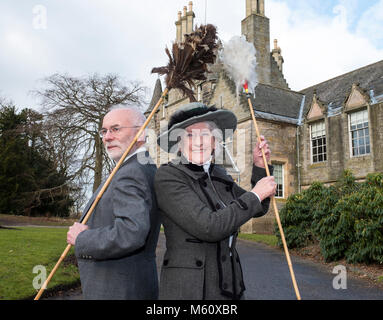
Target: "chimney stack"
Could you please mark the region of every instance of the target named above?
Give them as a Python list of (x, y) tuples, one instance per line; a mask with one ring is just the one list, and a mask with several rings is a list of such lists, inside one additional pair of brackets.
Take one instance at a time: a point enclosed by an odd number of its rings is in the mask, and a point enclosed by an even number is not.
[(247, 41), (254, 44), (256, 51), (257, 66), (256, 70), (259, 83), (267, 84), (271, 84), (271, 72), (270, 41), (270, 28), (269, 19), (264, 14), (264, 0), (246, 0), (246, 16), (241, 23), (241, 33), (245, 36)]
[(178, 18), (176, 22), (175, 21), (176, 29), (176, 41), (178, 42), (182, 42), (184, 34), (189, 34), (193, 32), (194, 26), (194, 21), (195, 15), (193, 11), (193, 3), (191, 0), (188, 4), (188, 7), (186, 6), (183, 7), (183, 14), (180, 10), (178, 13)]
[(274, 59), (277, 64), (280, 71), (283, 72), (283, 62), (284, 62), (283, 58), (281, 54), (281, 49), (282, 48), (278, 47), (278, 43), (277, 39), (274, 39), (274, 48), (272, 51), (272, 55)]
[(181, 22), (182, 12), (180, 11), (178, 11), (178, 19), (175, 23), (176, 27), (176, 40), (177, 42), (181, 42), (182, 36), (182, 29)]
[(263, 16), (265, 15), (265, 9), (264, 0), (246, 0), (246, 17), (251, 16), (249, 15), (255, 14)]

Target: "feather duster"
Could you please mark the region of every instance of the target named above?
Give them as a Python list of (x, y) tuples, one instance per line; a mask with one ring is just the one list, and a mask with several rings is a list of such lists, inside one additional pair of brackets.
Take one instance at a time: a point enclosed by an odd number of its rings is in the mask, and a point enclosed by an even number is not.
[(165, 51), (169, 59), (168, 65), (163, 67), (153, 68), (151, 73), (157, 73), (161, 75), (166, 75), (165, 80), (167, 88), (172, 89), (178, 89), (189, 98), (192, 103), (196, 101), (192, 88), (195, 88), (194, 80), (206, 80), (206, 73), (209, 72), (207, 64), (214, 64), (218, 47), (217, 42), (217, 34), (215, 26), (209, 24), (207, 25), (202, 25), (192, 33), (184, 36), (184, 42), (178, 43), (173, 43), (171, 53), (167, 47)]

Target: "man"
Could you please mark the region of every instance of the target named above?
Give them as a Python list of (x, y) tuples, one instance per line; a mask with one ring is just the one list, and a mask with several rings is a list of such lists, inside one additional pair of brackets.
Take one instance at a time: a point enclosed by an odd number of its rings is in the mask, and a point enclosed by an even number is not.
[[(146, 153), (144, 133), (139, 139), (113, 178), (109, 186), (99, 201), (93, 213), (89, 219), (87, 225), (76, 223), (68, 229), (67, 242), (75, 246), (75, 252), (78, 262), (83, 295), (84, 299), (158, 299), (158, 281), (155, 254), (159, 231), (159, 221), (153, 184), (156, 167), (152, 162), (144, 164), (140, 159), (151, 160)], [(108, 155), (117, 163), (132, 141), (146, 119), (139, 109), (118, 105), (105, 115), (100, 133)], [(83, 213), (82, 220), (102, 186), (101, 185), (90, 200)]]

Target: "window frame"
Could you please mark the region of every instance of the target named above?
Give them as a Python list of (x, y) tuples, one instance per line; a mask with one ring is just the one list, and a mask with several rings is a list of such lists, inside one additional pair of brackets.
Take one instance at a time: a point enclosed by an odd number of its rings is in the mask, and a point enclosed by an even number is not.
[(280, 166), (281, 168), (281, 184), (278, 184), (277, 180), (277, 192), (278, 190), (278, 185), (281, 185), (282, 189), (282, 195), (280, 196), (275, 195), (275, 198), (280, 199), (284, 199), (285, 197), (285, 167), (285, 163), (277, 162), (272, 162), (273, 167), (274, 165), (274, 170), (273, 175), (275, 179), (277, 177), (275, 176), (276, 170), (276, 166)]
[[(348, 113), (348, 128), (349, 144), (350, 158), (355, 158), (359, 157), (368, 156), (371, 154), (371, 146), (370, 125), (368, 109), (368, 108), (364, 108), (362, 109), (356, 110), (352, 112)], [(360, 150), (360, 146), (358, 144), (358, 146), (354, 148), (353, 141), (356, 140), (360, 140), (359, 135), (357, 139), (353, 139), (352, 133), (355, 132), (362, 130), (364, 131), (366, 128), (368, 129), (368, 133), (369, 143), (363, 145), (365, 149), (366, 152), (362, 154), (354, 154), (353, 150), (355, 149)], [(362, 128), (357, 129), (353, 130), (351, 128), (351, 116), (357, 113), (363, 113), (361, 112), (366, 112), (367, 117), (367, 127), (362, 127)], [(364, 143), (367, 140), (365, 139), (366, 135), (363, 136)], [(369, 148), (369, 152), (367, 152), (367, 145)], [(362, 125), (365, 123), (363, 121)]]
[[(309, 124), (309, 129), (310, 149), (310, 162), (311, 164), (315, 164), (327, 162), (327, 145), (328, 143), (326, 125), (326, 121), (323, 119), (316, 121)], [(320, 155), (324, 155), (325, 160), (319, 161), (314, 162), (313, 143), (312, 132), (313, 126), (319, 124), (317, 123), (323, 122), (324, 128), (324, 136), (320, 136), (322, 137), (314, 140), (324, 139), (322, 138), (324, 137), (325, 141), (325, 144), (322, 144), (322, 149), (324, 146), (326, 151), (321, 153), (322, 154), (317, 153), (316, 155), (317, 157)], [(319, 149), (319, 146), (314, 146), (318, 149)]]

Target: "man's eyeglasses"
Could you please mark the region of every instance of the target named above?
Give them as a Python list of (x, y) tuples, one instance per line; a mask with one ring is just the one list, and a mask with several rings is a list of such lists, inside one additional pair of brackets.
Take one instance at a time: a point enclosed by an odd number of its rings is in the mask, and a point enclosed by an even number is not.
[(106, 135), (108, 131), (113, 135), (115, 136), (121, 133), (121, 129), (126, 128), (137, 128), (140, 126), (130, 126), (132, 127), (124, 126), (115, 126), (117, 127), (112, 127), (108, 129), (101, 129), (99, 132), (100, 137), (102, 138)]

